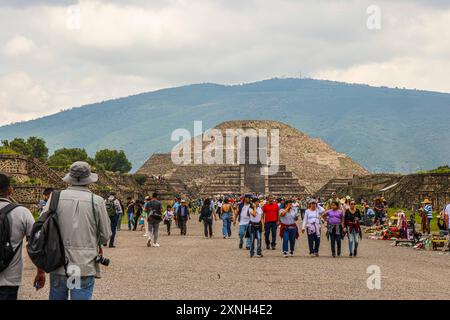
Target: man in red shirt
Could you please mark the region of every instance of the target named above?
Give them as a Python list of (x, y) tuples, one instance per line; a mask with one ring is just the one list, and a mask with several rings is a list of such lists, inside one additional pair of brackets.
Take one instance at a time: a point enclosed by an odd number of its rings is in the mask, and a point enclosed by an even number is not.
[[(266, 204), (262, 208), (264, 225), (265, 235), (266, 248), (268, 251), (271, 247), (274, 251), (276, 248), (276, 243), (277, 231), (278, 221), (279, 207), (277, 203), (272, 196), (268, 196)], [(272, 233), (272, 241), (270, 241), (270, 233)]]

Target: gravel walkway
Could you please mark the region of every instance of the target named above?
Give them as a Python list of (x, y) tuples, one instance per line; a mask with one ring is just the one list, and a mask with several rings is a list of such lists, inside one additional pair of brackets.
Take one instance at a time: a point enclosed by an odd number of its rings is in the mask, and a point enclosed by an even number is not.
[[(103, 268), (103, 278), (97, 281), (94, 299), (261, 299), (448, 299), (450, 284), (448, 273), (450, 262), (450, 256), (439, 252), (417, 251), (411, 248), (391, 247), (391, 241), (363, 240), (360, 246), (360, 255), (356, 258), (348, 258), (348, 239), (343, 240), (343, 257), (332, 259), (329, 243), (323, 235), (321, 247), (321, 258), (312, 258), (308, 256), (306, 235), (301, 235), (296, 250), (296, 256), (291, 258), (283, 258), (279, 250), (263, 252), (264, 258), (250, 258), (247, 250), (238, 250), (237, 227), (233, 228), (233, 239), (221, 239), (221, 221), (214, 222), (215, 238), (206, 240), (202, 235), (202, 225), (194, 218), (188, 223), (188, 235), (184, 237), (179, 236), (179, 229), (174, 228), (171, 236), (165, 235), (165, 226), (161, 225), (162, 234), (160, 238), (161, 248), (148, 248), (142, 232), (118, 231), (117, 249), (105, 249), (105, 255), (111, 259), (111, 265)], [(37, 292), (32, 287), (34, 269), (27, 257), (24, 264), (24, 285), (21, 289), (20, 299), (48, 299), (48, 286)], [(381, 270), (381, 290), (369, 290), (366, 281), (369, 276), (366, 272), (369, 265), (378, 265)], [(282, 243), (278, 237), (278, 249)]]

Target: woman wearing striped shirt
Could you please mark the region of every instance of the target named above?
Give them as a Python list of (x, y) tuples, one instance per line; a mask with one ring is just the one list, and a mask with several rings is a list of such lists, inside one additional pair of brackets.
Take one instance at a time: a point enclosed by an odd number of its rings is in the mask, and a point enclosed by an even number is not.
[(422, 203), (424, 205), (423, 207), (423, 211), (426, 216), (427, 220), (426, 228), (429, 235), (431, 232), (431, 221), (433, 217), (433, 213), (432, 204), (430, 200), (426, 198)]

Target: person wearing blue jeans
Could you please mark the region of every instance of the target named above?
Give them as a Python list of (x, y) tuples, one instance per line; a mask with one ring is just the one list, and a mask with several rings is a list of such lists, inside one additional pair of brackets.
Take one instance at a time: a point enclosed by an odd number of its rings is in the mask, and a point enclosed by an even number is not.
[[(276, 248), (276, 243), (277, 231), (278, 225), (276, 221), (272, 221), (274, 222), (265, 222), (265, 231), (264, 229), (265, 235), (266, 247), (268, 250), (271, 246), (272, 250)], [(270, 240), (270, 235), (272, 235), (272, 240)]]
[(229, 213), (223, 213), (221, 219), (222, 217), (223, 223), (223, 229), (222, 227), (223, 234), (223, 238), (229, 237), (230, 239), (231, 235), (231, 229), (232, 219)]
[(255, 253), (255, 239), (257, 243), (257, 246), (256, 253), (258, 257), (262, 257), (262, 225), (258, 226), (253, 226), (255, 225), (250, 224), (249, 229), (250, 227), (250, 257), (253, 257)]
[(262, 231), (263, 227), (262, 218), (263, 211), (259, 205), (259, 199), (255, 198), (253, 201), (253, 205), (250, 214), (249, 230), (251, 247), (250, 248), (250, 257), (253, 257), (255, 253), (255, 239), (257, 242), (257, 249), (256, 251), (257, 257), (262, 257)]
[(283, 240), (283, 245), (282, 243), (283, 251), (283, 256), (287, 258), (288, 254), (292, 257), (294, 256), (295, 244), (297, 238), (299, 234), (297, 225), (296, 224), (297, 214), (296, 210), (292, 207), (292, 203), (289, 199), (285, 204), (285, 208), (280, 212), (280, 221), (281, 225), (280, 230), (280, 234)]
[[(251, 194), (245, 194), (243, 202), (239, 203), (238, 208), (235, 214), (233, 223), (236, 224), (237, 220), (239, 223), (238, 235), (239, 237), (239, 248), (242, 249), (243, 245), (243, 240), (247, 232), (247, 230), (250, 220), (250, 215), (252, 210), (252, 206), (251, 202), (252, 196)], [(250, 251), (250, 238), (248, 237), (246, 241), (246, 249)]]
[[(244, 225), (239, 225), (238, 233), (239, 239), (239, 248), (242, 249), (243, 247), (244, 238), (247, 232), (248, 226), (248, 224), (242, 224)], [(250, 248), (251, 243), (250, 242), (250, 238), (248, 237), (246, 241), (246, 249), (249, 250)]]
[(229, 203), (229, 199), (225, 198), (221, 208), (221, 214), (220, 216), (223, 222), (223, 227), (222, 229), (223, 233), (223, 237), (224, 239), (228, 236), (229, 239), (231, 236), (231, 225), (233, 217), (232, 214), (232, 208), (230, 204)]
[(282, 243), (283, 250), (283, 254), (286, 258), (289, 251), (290, 256), (293, 256), (294, 254), (296, 238), (297, 238), (298, 231), (297, 227), (291, 226), (286, 227), (288, 228), (283, 229), (283, 245)]
[(50, 285), (49, 300), (68, 300), (70, 295), (70, 300), (92, 300), (95, 282), (95, 276), (90, 276), (80, 277), (79, 283), (76, 282), (76, 280), (71, 281), (68, 277), (51, 273), (50, 276)]
[[(49, 202), (44, 210), (48, 209), (53, 202), (57, 200), (57, 212), (59, 231), (59, 235), (64, 246), (65, 256), (65, 265), (58, 268), (50, 273), (50, 292), (49, 296), (50, 300), (69, 299), (69, 293), (72, 300), (91, 299), (94, 290), (95, 278), (101, 278), (101, 273), (99, 260), (103, 255), (102, 247), (108, 243), (112, 233), (109, 212), (111, 211), (111, 217), (116, 216), (113, 210), (108, 211), (107, 204), (103, 198), (95, 194), (89, 189), (89, 185), (98, 181), (98, 175), (91, 172), (89, 163), (77, 161), (71, 165), (69, 173), (62, 180), (70, 185), (66, 189), (59, 192), (53, 192)], [(38, 268), (34, 283), (35, 289), (40, 290), (45, 286), (46, 276), (44, 270)], [(111, 205), (113, 201), (108, 201), (109, 209), (113, 209)], [(112, 218), (113, 222), (117, 223), (117, 218)]]
[(338, 258), (341, 254), (341, 248), (342, 230), (342, 226), (340, 225), (329, 225), (329, 233), (331, 245), (332, 255), (335, 258), (337, 253)]
[(135, 211), (135, 201), (132, 200), (130, 196), (128, 199), (127, 197), (127, 214), (128, 230), (131, 231), (133, 227), (133, 223)]

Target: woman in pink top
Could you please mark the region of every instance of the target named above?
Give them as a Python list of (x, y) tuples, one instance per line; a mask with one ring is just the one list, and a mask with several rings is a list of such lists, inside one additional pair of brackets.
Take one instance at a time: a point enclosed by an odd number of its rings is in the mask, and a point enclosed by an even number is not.
[(340, 204), (336, 201), (332, 201), (331, 208), (322, 215), (322, 218), (327, 220), (328, 224), (328, 229), (327, 233), (331, 241), (331, 246), (332, 254), (333, 258), (337, 256), (341, 256), (341, 247), (342, 233), (344, 225), (344, 213), (340, 208)]

